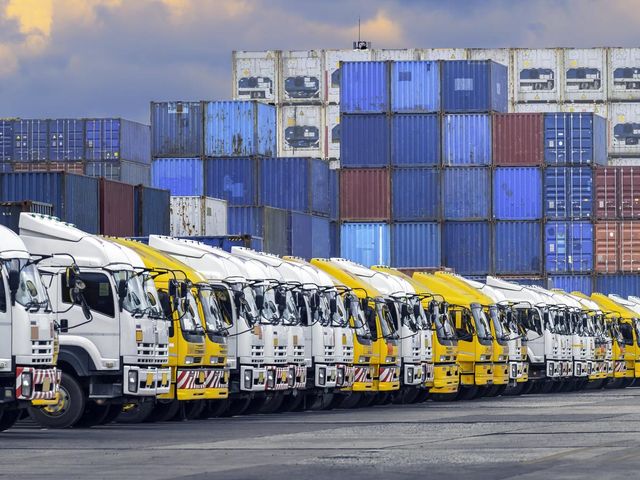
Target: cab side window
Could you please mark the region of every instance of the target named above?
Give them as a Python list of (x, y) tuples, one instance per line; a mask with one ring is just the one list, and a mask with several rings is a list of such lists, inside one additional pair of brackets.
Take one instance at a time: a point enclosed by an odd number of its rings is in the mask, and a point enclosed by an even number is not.
[[(91, 310), (111, 317), (115, 317), (115, 306), (112, 288), (107, 275), (101, 273), (87, 272), (89, 273), (82, 272), (81, 277), (86, 286), (82, 292)], [(66, 288), (64, 273), (60, 277), (62, 296), (62, 302), (69, 304), (73, 303), (70, 296), (70, 289)]]
[(5, 312), (7, 311), (7, 302), (5, 286), (4, 281), (1, 277), (0, 280), (0, 312), (4, 313)]

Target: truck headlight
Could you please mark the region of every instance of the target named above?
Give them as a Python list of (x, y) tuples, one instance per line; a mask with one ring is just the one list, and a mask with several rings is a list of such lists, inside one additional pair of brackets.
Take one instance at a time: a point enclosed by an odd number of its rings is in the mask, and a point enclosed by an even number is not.
[(290, 367), (288, 373), (288, 379), (287, 377), (289, 387), (292, 388), (294, 387), (296, 379), (296, 368), (294, 367)]
[(136, 393), (138, 390), (138, 371), (136, 370), (130, 370), (128, 373), (128, 390), (133, 393)]
[(193, 364), (195, 359), (194, 358), (193, 356), (186, 356), (185, 359), (185, 364), (188, 365)]
[(252, 387), (253, 383), (253, 371), (251, 370), (245, 370), (243, 380), (244, 388), (249, 391)]
[(517, 364), (512, 364), (511, 367), (511, 378), (517, 378)]
[(21, 380), (22, 396), (28, 398), (32, 397), (33, 391), (33, 377), (31, 372), (26, 372), (21, 375)]
[(323, 386), (326, 384), (326, 368), (324, 367), (320, 367), (318, 373), (318, 380), (320, 385)]
[(386, 356), (388, 357), (385, 357), (385, 363), (394, 363), (394, 357), (390, 356)]
[(266, 384), (267, 388), (272, 389), (276, 388), (275, 387), (275, 371), (270, 369), (267, 373), (267, 380)]
[(339, 367), (337, 370), (336, 384), (341, 387), (344, 383), (345, 377), (345, 372), (344, 367)]
[(412, 382), (413, 384), (414, 376), (414, 371), (413, 367), (409, 367), (407, 370), (407, 383), (411, 384)]

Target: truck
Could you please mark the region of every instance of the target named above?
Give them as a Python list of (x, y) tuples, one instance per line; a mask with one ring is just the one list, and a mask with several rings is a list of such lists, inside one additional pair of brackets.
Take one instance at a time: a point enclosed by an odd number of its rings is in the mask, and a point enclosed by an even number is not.
[(630, 320), (630, 324), (633, 330), (634, 342), (633, 349), (635, 357), (634, 360), (634, 378), (636, 379), (635, 384), (640, 377), (640, 306), (631, 300), (615, 294), (610, 294), (607, 296), (619, 305), (627, 310), (626, 314)]
[[(19, 220), (20, 235), (27, 249), (35, 255), (54, 256), (39, 263), (39, 270), (45, 281), (54, 310), (58, 312), (59, 342), (58, 368), (62, 371), (59, 397), (55, 405), (29, 408), (31, 417), (46, 428), (63, 428), (83, 424), (100, 423), (118, 414), (122, 404), (153, 401), (157, 395), (170, 392), (171, 370), (165, 366), (168, 361), (169, 326), (167, 322), (149, 315), (150, 306), (144, 291), (141, 272), (132, 265), (132, 258), (137, 257), (133, 251), (81, 230), (54, 217), (36, 214), (22, 213)], [(60, 258), (60, 253), (71, 256), (78, 269), (73, 273)], [(78, 295), (79, 286), (83, 287), (82, 295)]]

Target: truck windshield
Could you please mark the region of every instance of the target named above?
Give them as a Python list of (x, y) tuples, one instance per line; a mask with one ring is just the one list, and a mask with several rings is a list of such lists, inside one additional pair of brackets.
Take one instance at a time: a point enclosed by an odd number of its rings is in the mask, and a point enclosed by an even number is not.
[(486, 340), (490, 340), (492, 339), (490, 331), (490, 327), (489, 322), (485, 314), (480, 305), (472, 305), (471, 310), (474, 320), (476, 330), (478, 338)]
[[(400, 318), (400, 325), (407, 327), (412, 333), (416, 333), (418, 330), (418, 325), (412, 311), (410, 311), (408, 304), (408, 299), (397, 299), (387, 300), (387, 306), (391, 315), (392, 319), (396, 319), (399, 314)], [(398, 324), (396, 321), (394, 325)]]
[[(336, 306), (336, 313), (332, 315), (330, 308), (329, 292), (324, 292), (318, 294), (318, 304), (315, 316), (314, 321), (318, 321), (324, 327), (332, 325), (335, 326), (343, 326), (337, 323), (341, 320)], [(335, 299), (335, 293), (334, 296)]]
[(344, 303), (343, 298), (334, 291), (330, 292), (325, 292), (324, 299), (327, 303), (327, 308), (329, 308), (330, 303), (331, 299), (335, 299), (336, 303), (336, 309), (335, 313), (331, 314), (331, 325), (335, 327), (339, 327), (344, 328), (348, 326), (348, 317)]
[(200, 300), (203, 308), (204, 316), (206, 327), (208, 333), (217, 334), (221, 333), (227, 330), (232, 325), (225, 322), (220, 306), (216, 298), (214, 291), (208, 288), (200, 288), (198, 291)]
[(19, 271), (19, 286), (16, 295), (16, 302), (28, 309), (36, 311), (41, 308), (45, 308), (49, 305), (49, 301), (47, 293), (35, 264), (29, 264), (27, 259), (13, 259), (6, 262), (7, 269)]
[(126, 292), (124, 298), (121, 299), (123, 308), (128, 312), (134, 315), (144, 315), (148, 310), (150, 306), (142, 283), (142, 276), (130, 270), (120, 270), (112, 273), (117, 287), (123, 280), (126, 284)]

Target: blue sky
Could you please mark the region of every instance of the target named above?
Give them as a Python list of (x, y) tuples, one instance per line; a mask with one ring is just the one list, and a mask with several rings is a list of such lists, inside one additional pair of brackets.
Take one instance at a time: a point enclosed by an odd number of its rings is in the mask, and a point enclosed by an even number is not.
[(637, 0), (314, 0), (0, 0), (0, 117), (53, 117), (118, 116), (148, 122), (150, 100), (193, 99), (228, 99), (231, 91), (231, 50), (349, 48), (357, 33), (357, 17), (361, 16), (363, 36), (377, 48), (462, 47), (639, 46), (640, 12)]

